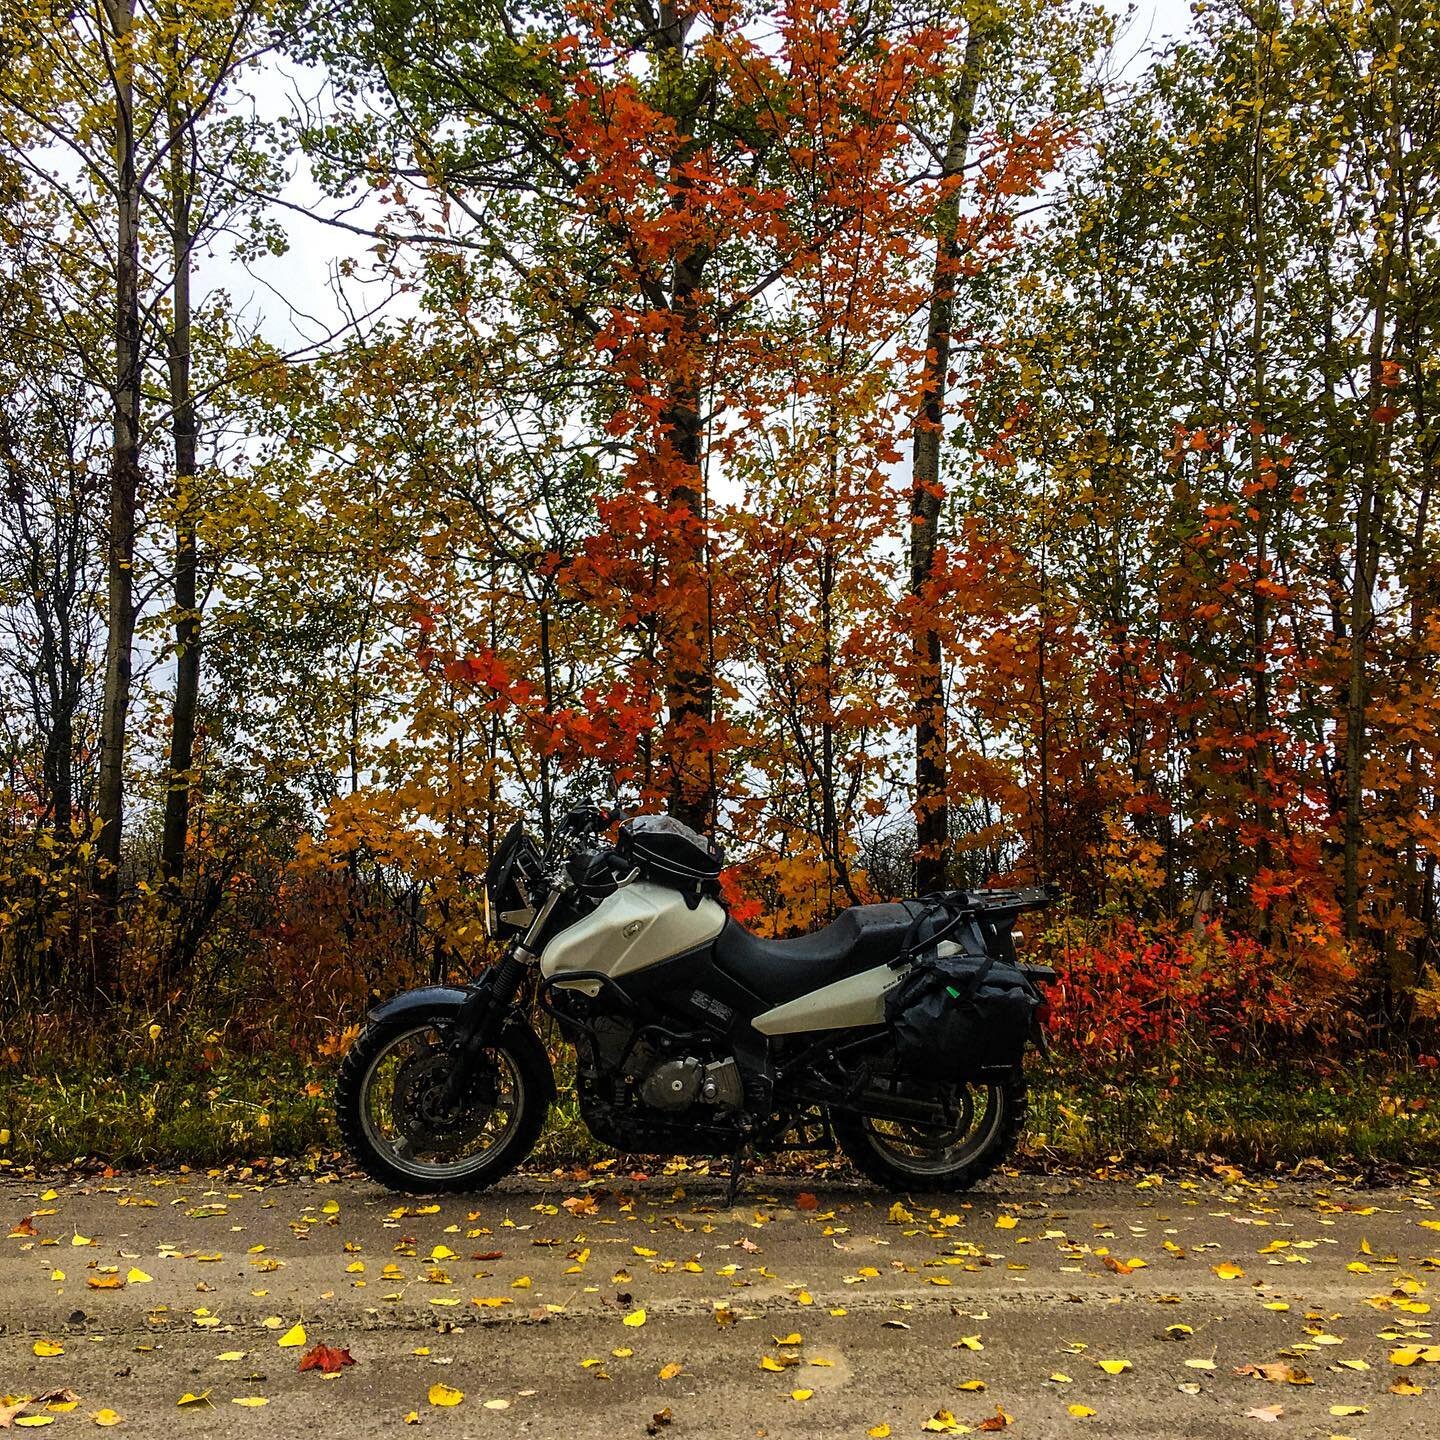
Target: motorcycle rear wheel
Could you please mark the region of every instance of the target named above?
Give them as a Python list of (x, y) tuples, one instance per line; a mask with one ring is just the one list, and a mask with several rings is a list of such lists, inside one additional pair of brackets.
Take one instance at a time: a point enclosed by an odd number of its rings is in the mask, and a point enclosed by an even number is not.
[(862, 1174), (884, 1188), (907, 1190), (963, 1191), (980, 1182), (1000, 1166), (1013, 1151), (1025, 1122), (1028, 1105), (1024, 1077), (968, 1087), (961, 1111), (962, 1127), (940, 1121), (933, 1125), (883, 1121), (851, 1111), (831, 1113), (832, 1128), (842, 1151)]
[(526, 1160), (539, 1139), (554, 1092), (553, 1072), (543, 1045), (528, 1025), (508, 1023), (495, 1045), (484, 1052), (482, 1069), (470, 1095), (456, 1108), (441, 1108), (450, 1059), (448, 1047), (450, 1015), (409, 1015), (367, 1026), (347, 1053), (338, 1078), (335, 1097), (338, 1123), (347, 1150), (368, 1176), (389, 1189), (410, 1193), (481, 1190), (493, 1184)]

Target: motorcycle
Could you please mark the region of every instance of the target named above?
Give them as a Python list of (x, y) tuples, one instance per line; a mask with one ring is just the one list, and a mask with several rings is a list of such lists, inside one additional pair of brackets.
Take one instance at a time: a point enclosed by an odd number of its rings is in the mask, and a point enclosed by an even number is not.
[(503, 957), (468, 985), (415, 988), (376, 1007), (344, 1060), (335, 1093), (340, 1131), (351, 1154), (369, 1176), (395, 1191), (426, 1192), (483, 1189), (522, 1164), (537, 1143), (557, 1090), (549, 1052), (536, 1030), (548, 1017), (574, 1050), (578, 1113), (598, 1141), (623, 1152), (732, 1156), (731, 1199), (743, 1157), (765, 1151), (841, 1149), (865, 1177), (891, 1188), (965, 1189), (992, 1172), (1013, 1149), (1027, 1114), (1023, 1054), (1030, 1042), (1044, 1052), (1045, 985), (1055, 972), (1015, 958), (1015, 919), (1054, 897), (1045, 889), (951, 891), (917, 900), (850, 907), (822, 929), (792, 939), (761, 939), (729, 916), (718, 886), (723, 857), (717, 846), (668, 816), (640, 816), (623, 823), (613, 844), (601, 838), (622, 816), (586, 805), (567, 814), (544, 851), (516, 824), (502, 838), (485, 877), (486, 930), (507, 942)]

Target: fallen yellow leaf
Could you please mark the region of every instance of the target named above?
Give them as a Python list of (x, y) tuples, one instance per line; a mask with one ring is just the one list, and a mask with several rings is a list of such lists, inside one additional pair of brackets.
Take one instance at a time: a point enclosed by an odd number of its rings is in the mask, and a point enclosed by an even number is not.
[(183, 1407), (210, 1406), (212, 1403), (209, 1398), (210, 1393), (208, 1389), (199, 1393), (185, 1392), (177, 1402), (177, 1406)]
[(1118, 1375), (1133, 1368), (1131, 1362), (1127, 1359), (1108, 1359), (1096, 1361), (1097, 1366), (1110, 1376)]
[(449, 1386), (439, 1381), (429, 1387), (428, 1400), (431, 1405), (441, 1407), (453, 1407), (459, 1405), (463, 1399), (463, 1391)]
[(117, 1412), (111, 1408), (105, 1407), (92, 1414), (91, 1419), (97, 1426), (106, 1427), (111, 1427), (122, 1423), (123, 1417)]
[(248, 1408), (257, 1408), (268, 1404), (268, 1398), (256, 1396), (246, 1396), (244, 1397), (232, 1397), (231, 1403)]
[(59, 1356), (65, 1353), (63, 1345), (43, 1338), (33, 1344), (32, 1349), (34, 1355), (43, 1358)]
[(642, 1308), (628, 1314), (624, 1317), (623, 1322), (626, 1326), (639, 1328), (646, 1323), (646, 1311)]
[(1072, 1416), (1078, 1418), (1084, 1418), (1093, 1417), (1097, 1412), (1092, 1408), (1080, 1403), (1072, 1403), (1067, 1406), (1068, 1413)]
[(796, 1389), (791, 1392), (791, 1399), (798, 1402), (808, 1401), (813, 1395), (813, 1390), (807, 1389)]

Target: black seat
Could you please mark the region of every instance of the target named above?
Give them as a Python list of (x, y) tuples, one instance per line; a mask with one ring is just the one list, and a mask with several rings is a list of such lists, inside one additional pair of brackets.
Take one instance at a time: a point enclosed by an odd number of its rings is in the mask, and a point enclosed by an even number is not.
[(714, 961), (724, 971), (758, 997), (777, 1005), (831, 982), (890, 961), (898, 954), (918, 907), (914, 901), (851, 907), (821, 930), (791, 939), (763, 939), (729, 919), (714, 943)]

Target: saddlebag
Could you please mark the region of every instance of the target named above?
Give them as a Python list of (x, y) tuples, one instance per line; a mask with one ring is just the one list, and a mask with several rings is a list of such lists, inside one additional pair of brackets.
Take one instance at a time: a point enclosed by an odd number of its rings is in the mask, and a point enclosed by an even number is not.
[(616, 849), (623, 860), (640, 871), (640, 878), (680, 892), (691, 910), (705, 897), (716, 897), (720, 894), (719, 875), (724, 863), (723, 850), (716, 844), (670, 816), (637, 816), (620, 826)]
[(1019, 1072), (1039, 995), (1014, 964), (986, 953), (941, 954), (934, 946), (916, 954), (906, 975), (886, 994), (885, 1017), (893, 1033), (902, 1068), (949, 1083), (1007, 1076)]

